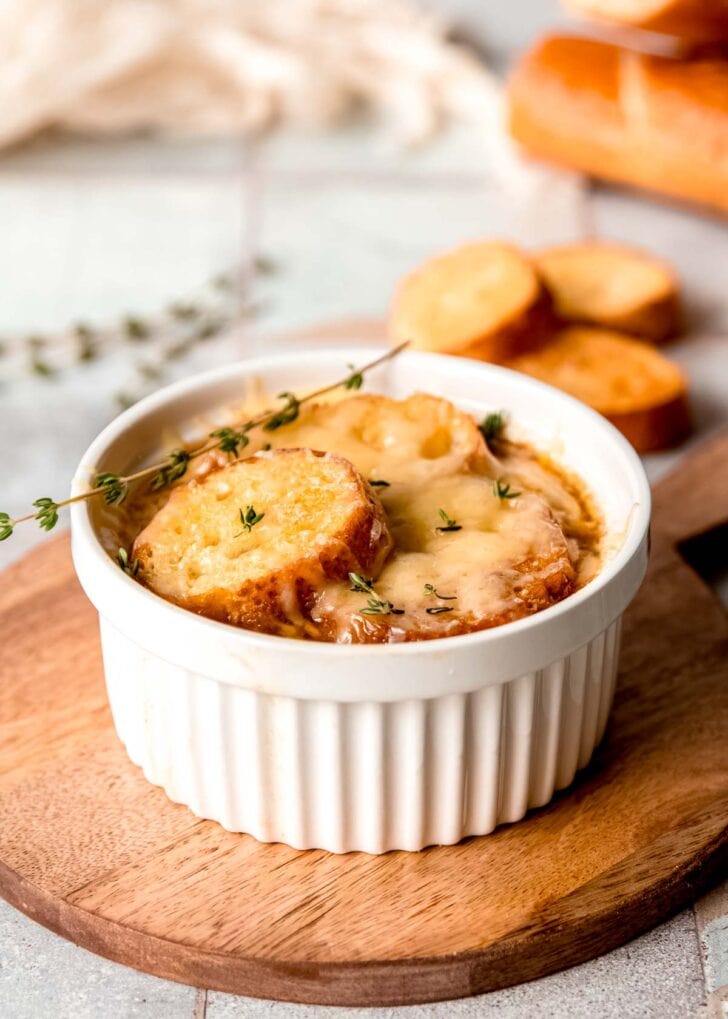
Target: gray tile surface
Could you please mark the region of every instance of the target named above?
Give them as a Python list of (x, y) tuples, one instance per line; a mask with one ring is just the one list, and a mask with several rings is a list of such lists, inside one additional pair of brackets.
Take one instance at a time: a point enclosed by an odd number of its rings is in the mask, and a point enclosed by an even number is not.
[(192, 1018), (196, 993), (195, 989), (158, 979), (115, 964), (80, 949), (36, 924), (0, 900), (0, 1015), (5, 1019), (130, 1019), (173, 1019)]
[(703, 957), (704, 972), (707, 990), (711, 992), (725, 992), (728, 996), (728, 881), (721, 886), (715, 889), (696, 904), (695, 910), (699, 936)]

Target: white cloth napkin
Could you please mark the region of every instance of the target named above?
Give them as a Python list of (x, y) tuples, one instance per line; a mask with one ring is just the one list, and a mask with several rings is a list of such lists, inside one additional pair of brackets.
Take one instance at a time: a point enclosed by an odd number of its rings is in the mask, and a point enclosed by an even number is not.
[(447, 41), (444, 25), (406, 0), (0, 0), (0, 94), (4, 116), (0, 125), (0, 144), (12, 143), (50, 124), (90, 131), (115, 132), (146, 128), (191, 132), (252, 132), (282, 120), (328, 124), (359, 104), (392, 115), (405, 138), (427, 136), (443, 118), (469, 113), (473, 98), (488, 103), (499, 89), (496, 80), (462, 48)]

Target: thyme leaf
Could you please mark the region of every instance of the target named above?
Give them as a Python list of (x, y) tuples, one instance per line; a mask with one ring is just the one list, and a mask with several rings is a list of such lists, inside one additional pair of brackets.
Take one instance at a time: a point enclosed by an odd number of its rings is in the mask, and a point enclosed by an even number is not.
[(32, 373), (40, 377), (49, 378), (53, 377), (56, 373), (56, 372), (52, 365), (35, 353), (30, 361), (30, 369)]
[(182, 321), (187, 321), (197, 319), (201, 313), (199, 306), (190, 302), (178, 301), (172, 303), (168, 308), (168, 313), (171, 318)]
[(294, 421), (298, 418), (300, 411), (300, 402), (294, 394), (290, 392), (283, 392), (278, 394), (280, 399), (285, 399), (286, 403), (282, 410), (275, 413), (263, 426), (263, 430), (268, 432), (276, 430), (281, 427)]
[(199, 341), (204, 341), (212, 338), (218, 334), (222, 329), (225, 323), (223, 319), (219, 318), (210, 318), (201, 323), (194, 333), (193, 339)]
[(14, 529), (14, 521), (7, 512), (0, 512), (0, 541), (5, 540), (12, 536)]
[(137, 558), (130, 562), (126, 548), (119, 547), (117, 557), (118, 562), (124, 573), (133, 578), (136, 577), (139, 571), (140, 564)]
[(350, 588), (351, 591), (356, 592), (373, 593), (373, 580), (369, 578), (366, 578), (355, 572), (349, 572)]
[(370, 594), (366, 606), (360, 610), (361, 614), (370, 616), (377, 615), (396, 615), (405, 614), (403, 609), (395, 608), (392, 602), (379, 596), (373, 588), (373, 581), (354, 572), (349, 572), (349, 578), (351, 585), (350, 590)]
[(275, 261), (268, 256), (262, 254), (256, 256), (253, 261), (253, 267), (256, 274), (261, 275), (274, 275), (278, 270), (278, 266)]
[(52, 530), (58, 522), (58, 504), (52, 499), (48, 497), (44, 497), (38, 499), (33, 502), (33, 506), (39, 509), (34, 518), (39, 521), (39, 526), (46, 531)]
[(122, 329), (127, 339), (135, 342), (144, 340), (148, 338), (150, 333), (149, 326), (140, 318), (136, 316), (126, 316), (122, 321)]
[(404, 609), (395, 608), (389, 600), (379, 598), (375, 596), (369, 598), (366, 606), (360, 610), (362, 615), (399, 615), (404, 614)]
[(137, 402), (137, 398), (129, 393), (124, 391), (119, 391), (115, 394), (114, 399), (121, 411), (127, 410)]
[(210, 437), (218, 440), (218, 446), (222, 452), (226, 453), (230, 459), (236, 457), (240, 448), (244, 448), (248, 445), (250, 441), (245, 428), (240, 429), (236, 429), (229, 427), (224, 427), (216, 430), (210, 433)]
[(163, 464), (156, 475), (152, 478), (151, 487), (155, 491), (167, 486), (182, 477), (186, 473), (191, 456), (191, 452), (180, 448), (171, 451), (168, 455), (167, 463)]
[(125, 497), (127, 492), (127, 485), (118, 474), (107, 472), (101, 472), (94, 477), (94, 486), (101, 491), (102, 497), (107, 504), (113, 505), (117, 505), (121, 503)]
[(493, 441), (498, 440), (501, 436), (506, 423), (502, 412), (496, 412), (487, 415), (479, 427), (481, 433), (488, 444)]
[(519, 491), (512, 491), (509, 483), (504, 483), (501, 478), (493, 483), (493, 494), (500, 500), (509, 500), (514, 499), (520, 496), (523, 493)]
[(351, 373), (344, 384), (345, 389), (350, 390), (358, 390), (362, 387), (364, 380), (363, 373), (355, 368), (354, 364), (349, 364), (346, 366), (350, 369)]
[(435, 587), (429, 583), (425, 583), (424, 588), (425, 592), (441, 600), (457, 600), (457, 596), (445, 596), (438, 593)]
[(98, 347), (95, 341), (95, 332), (91, 327), (83, 323), (77, 323), (72, 331), (75, 338), (77, 347), (76, 352), (77, 361), (81, 363), (87, 363), (95, 360), (98, 355)]
[(437, 526), (435, 529), (440, 532), (453, 532), (461, 530), (463, 525), (459, 525), (454, 519), (450, 518), (448, 514), (444, 509), (440, 508), (438, 511), (439, 515), (443, 522), (443, 525)]

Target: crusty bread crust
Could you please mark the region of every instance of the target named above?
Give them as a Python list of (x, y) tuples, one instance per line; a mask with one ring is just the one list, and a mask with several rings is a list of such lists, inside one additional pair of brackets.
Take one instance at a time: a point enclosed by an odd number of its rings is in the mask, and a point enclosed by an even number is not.
[[(255, 630), (286, 635), (306, 630), (309, 610), (316, 593), (327, 580), (345, 581), (350, 571), (376, 577), (392, 545), (382, 505), (374, 492), (349, 462), (341, 457), (305, 449), (282, 449), (235, 461), (173, 490), (166, 504), (159, 510), (134, 542), (133, 554), (140, 562), (139, 580), (173, 603), (214, 619)], [(247, 532), (238, 519), (238, 510), (251, 506), (266, 515)]]
[[(411, 618), (404, 627), (396, 615), (373, 617), (354, 613), (347, 619), (347, 643), (399, 643), (437, 639), (482, 631), (532, 615), (559, 602), (576, 590), (576, 574), (565, 543), (552, 548), (550, 555), (533, 556), (509, 566), (509, 572), (515, 577), (513, 598), (509, 604), (497, 610), (476, 616), (471, 613), (444, 614), (429, 618), (420, 625), (412, 625)], [(323, 617), (318, 626), (322, 639), (332, 641), (341, 640), (340, 627), (334, 617)]]
[(690, 408), (687, 392), (682, 391), (675, 394), (672, 399), (649, 408), (637, 408), (631, 411), (613, 412), (607, 415), (609, 419), (633, 445), (637, 451), (642, 453), (655, 452), (673, 447), (684, 441), (690, 434), (692, 429)]
[(566, 322), (603, 326), (657, 342), (663, 342), (679, 332), (681, 321), (679, 282), (672, 266), (637, 248), (603, 241), (586, 241), (547, 248), (538, 253), (537, 265), (553, 297), (556, 314)]
[(666, 34), (688, 42), (728, 40), (728, 4), (723, 0), (627, 0), (567, 0), (572, 7), (584, 14), (610, 22), (638, 27), (647, 31)]
[(601, 178), (662, 193), (681, 200), (693, 202), (728, 213), (728, 61), (716, 59), (675, 60), (632, 52), (611, 44), (578, 37), (554, 35), (541, 40), (525, 54), (512, 75), (509, 88), (509, 119), (512, 136), (533, 154)]

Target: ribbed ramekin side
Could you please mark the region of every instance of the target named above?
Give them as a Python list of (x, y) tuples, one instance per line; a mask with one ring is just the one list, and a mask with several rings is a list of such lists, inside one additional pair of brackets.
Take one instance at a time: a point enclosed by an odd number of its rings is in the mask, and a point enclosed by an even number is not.
[(622, 618), (620, 615), (605, 632), (605, 641), (603, 665), (603, 679), (600, 691), (595, 745), (599, 744), (604, 736), (614, 696), (618, 671), (622, 632)]
[(102, 620), (102, 638), (110, 702), (118, 734), (149, 781), (163, 787), (172, 800), (188, 805), (199, 816), (214, 819), (230, 830), (247, 832), (262, 841), (281, 841), (295, 847), (379, 853), (392, 849), (416, 850), (428, 845), (455, 843), (465, 836), (486, 834), (502, 823), (520, 820), (530, 808), (542, 806), (587, 763), (605, 728), (616, 677), (620, 621), (565, 658), (506, 683), (486, 686), (471, 693), (381, 703), (317, 701), (261, 693), (221, 683), (154, 658)]

